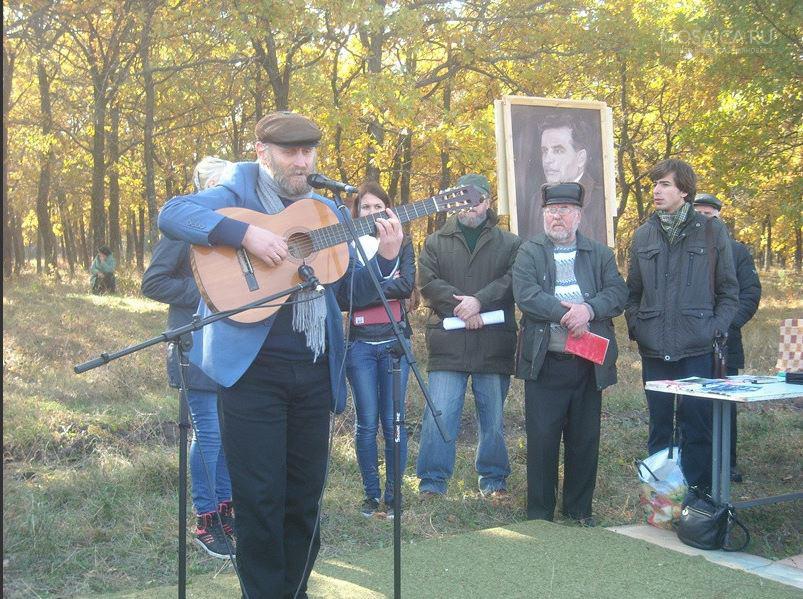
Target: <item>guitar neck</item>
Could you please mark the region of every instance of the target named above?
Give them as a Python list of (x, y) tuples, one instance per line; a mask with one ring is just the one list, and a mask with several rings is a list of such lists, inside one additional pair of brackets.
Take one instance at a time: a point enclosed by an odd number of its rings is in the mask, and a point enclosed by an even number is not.
[[(419, 218), (447, 210), (448, 206), (439, 205), (435, 197), (433, 197), (410, 204), (402, 204), (393, 209), (402, 224), (406, 223)], [(351, 236), (346, 225), (340, 223), (311, 231), (310, 236), (312, 240), (314, 249), (318, 250), (334, 246), (351, 240)], [(376, 232), (376, 219), (389, 217), (386, 212), (381, 212), (358, 218), (353, 220), (358, 236), (371, 235)]]

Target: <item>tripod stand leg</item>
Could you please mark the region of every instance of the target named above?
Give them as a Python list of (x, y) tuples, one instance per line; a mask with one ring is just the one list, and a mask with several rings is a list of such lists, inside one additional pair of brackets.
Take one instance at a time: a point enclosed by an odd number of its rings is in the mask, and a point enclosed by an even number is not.
[(179, 420), (180, 436), (179, 445), (179, 525), (178, 574), (178, 599), (186, 599), (186, 561), (187, 513), (187, 447), (189, 423), (186, 399), (186, 394), (182, 393), (180, 401)]
[(179, 407), (179, 500), (178, 553), (178, 599), (186, 599), (186, 561), (187, 551), (186, 547), (187, 529), (187, 490), (188, 468), (188, 432), (190, 427), (186, 380), (186, 376), (189, 366), (187, 352), (191, 344), (191, 336), (185, 335), (174, 346), (174, 351), (178, 352), (178, 358), (180, 374)]
[(391, 367), (393, 384), (394, 441), (393, 452), (394, 480), (394, 593), (394, 599), (399, 599), (401, 595), (401, 514), (402, 497), (401, 482), (402, 478), (401, 467), (401, 428), (404, 424), (402, 418), (401, 373), (400, 355), (395, 349), (392, 353), (393, 358)]

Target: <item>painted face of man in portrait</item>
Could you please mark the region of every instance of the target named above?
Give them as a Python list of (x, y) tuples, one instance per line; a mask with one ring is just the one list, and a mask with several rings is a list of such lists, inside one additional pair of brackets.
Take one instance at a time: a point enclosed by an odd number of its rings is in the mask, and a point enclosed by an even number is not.
[(585, 149), (576, 150), (572, 140), (572, 130), (568, 127), (544, 129), (541, 138), (541, 144), (542, 162), (546, 183), (552, 183), (578, 181), (583, 174), (587, 158), (587, 153)]

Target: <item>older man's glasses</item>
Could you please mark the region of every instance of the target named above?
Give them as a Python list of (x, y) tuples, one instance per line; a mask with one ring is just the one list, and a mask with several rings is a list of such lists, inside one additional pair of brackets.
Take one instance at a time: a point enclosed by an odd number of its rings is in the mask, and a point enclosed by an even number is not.
[(572, 206), (548, 206), (544, 208), (545, 213), (551, 216), (557, 216), (555, 215), (565, 216), (571, 213), (577, 209)]

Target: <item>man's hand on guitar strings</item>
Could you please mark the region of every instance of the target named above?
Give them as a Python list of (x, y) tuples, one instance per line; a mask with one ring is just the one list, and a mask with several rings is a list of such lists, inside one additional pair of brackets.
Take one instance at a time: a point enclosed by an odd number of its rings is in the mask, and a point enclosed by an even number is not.
[(288, 247), (284, 239), (268, 230), (251, 224), (246, 231), (242, 241), (242, 246), (252, 254), (269, 266), (278, 266), (288, 255)]
[(378, 252), (384, 259), (391, 260), (397, 258), (400, 250), (403, 238), (403, 231), (402, 226), (398, 218), (392, 210), (387, 209), (386, 212), (390, 218), (377, 218), (375, 222), (379, 241), (379, 247)]

